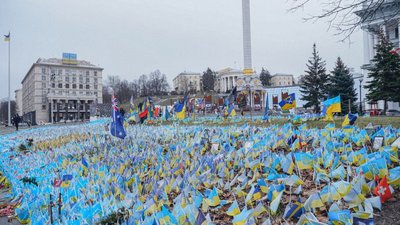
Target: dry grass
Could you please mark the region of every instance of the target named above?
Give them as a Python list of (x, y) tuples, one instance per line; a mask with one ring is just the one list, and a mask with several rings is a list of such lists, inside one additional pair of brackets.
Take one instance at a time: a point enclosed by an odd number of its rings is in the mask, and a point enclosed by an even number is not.
[[(229, 119), (222, 121), (214, 121), (212, 120), (201, 123), (194, 121), (184, 122), (180, 124), (190, 126), (196, 125), (200, 125), (200, 124), (208, 126), (229, 126), (234, 125), (238, 126), (246, 124), (257, 126), (264, 127), (272, 125), (283, 125), (289, 122), (287, 119), (281, 118), (283, 119), (273, 119), (268, 122), (261, 120), (256, 120), (244, 119), (239, 122), (230, 120)], [(366, 127), (370, 123), (373, 125), (387, 126), (390, 125), (394, 128), (400, 128), (400, 117), (386, 117), (383, 116), (379, 117), (362, 117), (357, 119), (355, 125), (359, 127)], [(312, 120), (306, 122), (308, 128), (324, 128), (327, 124), (333, 122), (329, 122), (321, 120)], [(335, 118), (334, 122), (337, 128), (340, 128), (343, 121), (344, 117)], [(160, 124), (154, 124), (157, 125), (169, 125), (173, 123), (172, 121), (168, 121)]]

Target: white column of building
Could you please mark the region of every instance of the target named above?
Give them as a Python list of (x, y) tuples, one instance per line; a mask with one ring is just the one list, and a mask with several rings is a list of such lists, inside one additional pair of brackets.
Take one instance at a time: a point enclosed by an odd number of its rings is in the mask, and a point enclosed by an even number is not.
[(226, 87), (227, 89), (226, 84), (226, 78), (225, 76), (222, 80), (224, 81), (224, 92), (226, 92)]
[(398, 38), (399, 40), (398, 39), (399, 42), (397, 47), (400, 47), (400, 20), (398, 20), (398, 33), (399, 33)]
[(226, 90), (226, 85), (225, 78), (222, 78), (223, 86), (223, 91), (221, 92), (225, 92)]
[(374, 55), (375, 51), (374, 49), (375, 41), (375, 37), (374, 33), (370, 32), (369, 33), (369, 49), (370, 53), (369, 54), (370, 60), (374, 57), (375, 53)]
[(369, 34), (367, 30), (363, 30), (363, 37), (364, 47), (363, 45), (364, 49), (364, 64), (369, 64), (371, 58), (370, 55), (370, 41)]

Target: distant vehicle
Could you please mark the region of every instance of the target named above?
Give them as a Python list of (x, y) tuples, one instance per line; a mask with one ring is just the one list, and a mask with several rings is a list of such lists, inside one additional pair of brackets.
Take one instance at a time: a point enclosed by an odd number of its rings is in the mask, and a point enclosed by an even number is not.
[(370, 115), (371, 116), (378, 116), (383, 114), (383, 110), (381, 109), (369, 109), (365, 111), (365, 113)]
[(389, 116), (400, 116), (400, 111), (399, 110), (391, 109), (389, 110), (387, 110), (386, 115)]

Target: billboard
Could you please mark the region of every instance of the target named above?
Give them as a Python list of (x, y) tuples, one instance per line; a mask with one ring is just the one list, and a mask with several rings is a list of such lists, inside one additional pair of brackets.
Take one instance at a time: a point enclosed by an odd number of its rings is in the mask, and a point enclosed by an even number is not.
[(73, 53), (63, 53), (62, 56), (62, 62), (63, 64), (67, 64), (76, 65), (77, 63), (77, 54)]
[(288, 93), (288, 89), (283, 89), (282, 88), (281, 93), (282, 100), (286, 99), (289, 95)]
[(275, 95), (272, 95), (273, 104), (276, 105), (278, 104), (278, 95), (274, 94)]

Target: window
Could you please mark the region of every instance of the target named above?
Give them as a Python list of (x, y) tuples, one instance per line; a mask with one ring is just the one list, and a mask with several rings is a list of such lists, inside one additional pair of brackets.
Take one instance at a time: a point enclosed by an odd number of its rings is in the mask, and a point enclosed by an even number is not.
[(42, 86), (43, 89), (46, 88), (46, 82), (45, 84), (43, 81)]
[(46, 110), (46, 105), (42, 105), (42, 110)]
[(98, 92), (94, 92), (94, 95), (97, 96), (98, 94)]
[(51, 86), (53, 88), (55, 88), (55, 83), (52, 83)]
[(66, 75), (70, 75), (71, 74), (71, 70), (67, 69), (65, 71)]
[(69, 76), (66, 76), (65, 78), (65, 82), (69, 82)]
[(86, 83), (89, 83), (90, 82), (90, 78), (87, 77), (86, 79)]
[(89, 76), (89, 71), (86, 71), (86, 76)]
[(88, 91), (86, 91), (86, 95), (90, 95), (90, 92)]
[(42, 80), (45, 81), (46, 79), (46, 75), (42, 75)]
[(51, 74), (55, 74), (57, 72), (53, 69), (51, 69)]
[(90, 89), (90, 85), (86, 85), (86, 89)]
[(42, 68), (42, 74), (46, 74), (46, 68)]
[(79, 86), (79, 89), (83, 89), (83, 85), (81, 83)]
[(62, 75), (62, 69), (59, 69), (58, 72), (59, 75)]
[(398, 39), (399, 37), (399, 29), (397, 26), (395, 29), (395, 38)]
[(69, 89), (70, 87), (68, 83), (66, 85), (65, 83), (65, 88)]
[(94, 78), (94, 83), (97, 84), (98, 80), (97, 78)]
[(83, 83), (83, 76), (79, 76), (79, 82), (82, 83)]
[(94, 85), (94, 89), (98, 90), (96, 89), (98, 89), (98, 85)]
[(79, 94), (82, 95), (83, 95), (83, 91), (79, 91)]
[(76, 95), (76, 91), (72, 91), (72, 94), (75, 95)]
[(94, 76), (97, 76), (97, 71), (94, 71)]
[(76, 77), (74, 75), (73, 79), (73, 83), (76, 83)]
[(75, 84), (73, 84), (72, 87), (74, 89), (76, 89), (77, 85)]
[(58, 88), (62, 88), (62, 83), (59, 83), (58, 86)]
[(46, 97), (43, 96), (42, 99), (42, 103), (46, 103)]

